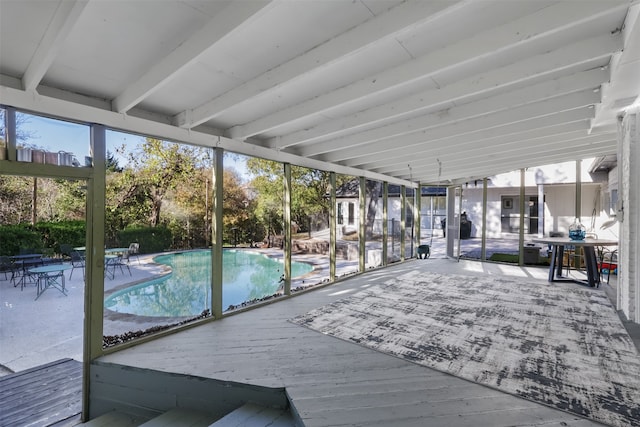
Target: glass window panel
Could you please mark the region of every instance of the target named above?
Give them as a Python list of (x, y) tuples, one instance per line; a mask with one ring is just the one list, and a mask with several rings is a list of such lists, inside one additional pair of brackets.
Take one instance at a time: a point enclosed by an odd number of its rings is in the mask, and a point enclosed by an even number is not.
[(415, 193), (414, 189), (406, 188), (405, 206), (404, 241), (405, 251), (404, 255), (405, 259), (409, 259), (415, 257), (415, 236), (414, 219)]
[(401, 238), (402, 234), (401, 219), (401, 211), (402, 207), (401, 198), (401, 187), (397, 185), (390, 185), (388, 187), (388, 194), (387, 207), (388, 211), (387, 220), (388, 225), (387, 246), (387, 263), (399, 262), (401, 259)]
[(105, 344), (116, 344), (126, 338), (133, 338), (179, 324), (187, 320), (209, 316), (211, 308), (211, 255), (208, 247), (210, 234), (212, 157), (211, 149), (164, 141), (148, 137), (109, 130), (106, 135), (107, 165), (106, 173), (105, 230), (105, 305), (104, 324)]
[(284, 250), (283, 216), (284, 200), (284, 167), (282, 163), (259, 158), (225, 152), (224, 163), (223, 242), (225, 247), (223, 257), (223, 309), (228, 310), (281, 295), (283, 290), (284, 266), (282, 262)]
[[(70, 261), (63, 251), (64, 245), (84, 246), (86, 233), (85, 213), (86, 201), (86, 181), (42, 178), (38, 177), (0, 175), (0, 226), (10, 226), (11, 239), (0, 239), (0, 256), (12, 257), (10, 270), (0, 272), (0, 282), (8, 302), (0, 313), (0, 322), (3, 328), (10, 326), (10, 333), (3, 333), (1, 345), (5, 366), (15, 371), (33, 367), (64, 358), (82, 355), (84, 300), (84, 283), (82, 271), (72, 271)], [(51, 270), (51, 278), (37, 277), (32, 270), (46, 265)], [(38, 341), (42, 351), (34, 350), (34, 338)], [(29, 314), (34, 321), (24, 321), (24, 316)], [(56, 325), (49, 328), (40, 329), (38, 325)], [(52, 285), (43, 291), (45, 284)], [(59, 275), (64, 275), (64, 288), (62, 279)], [(60, 293), (64, 289), (66, 297)]]
[(421, 233), (421, 244), (426, 244), (430, 246), (430, 257), (444, 257), (446, 250), (445, 234), (446, 226), (446, 197), (438, 194), (446, 194), (446, 188), (430, 187), (423, 187), (422, 190), (420, 221)]
[[(330, 208), (329, 188), (330, 176), (328, 172), (296, 166), (292, 166), (292, 204), (291, 208), (292, 224), (292, 290), (300, 290), (315, 285), (328, 282), (330, 275), (330, 234), (329, 230), (330, 224), (329, 212)], [(313, 271), (308, 271), (313, 265)], [(306, 264), (310, 268), (304, 268)]]
[[(359, 223), (359, 178), (355, 176), (336, 174), (336, 203), (339, 205), (337, 211), (343, 211), (342, 224), (337, 226), (336, 235), (336, 277), (340, 277), (359, 272), (359, 235), (358, 231)], [(338, 222), (342, 219), (339, 215)]]
[(17, 157), (18, 161), (68, 166), (85, 166), (90, 164), (89, 158), (90, 148), (90, 128), (86, 125), (18, 112), (16, 116)]
[(370, 180), (367, 180), (365, 187), (366, 192), (365, 197), (365, 212), (366, 216), (365, 227), (366, 250), (365, 257), (365, 264), (366, 268), (373, 268), (383, 265), (382, 252), (383, 224), (383, 218), (382, 191), (383, 187), (382, 182)]

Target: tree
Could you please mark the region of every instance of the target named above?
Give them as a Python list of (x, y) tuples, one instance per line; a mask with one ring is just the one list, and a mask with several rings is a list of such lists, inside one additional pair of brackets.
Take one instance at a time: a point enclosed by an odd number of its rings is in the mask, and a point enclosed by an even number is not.
[(378, 181), (366, 180), (365, 190), (368, 201), (366, 216), (366, 225), (365, 229), (368, 237), (369, 238), (373, 236), (374, 225), (378, 211), (378, 206), (379, 200), (382, 190), (382, 183)]
[(155, 227), (160, 223), (163, 200), (182, 183), (189, 185), (188, 181), (195, 168), (193, 152), (187, 146), (179, 144), (166, 142), (157, 139), (147, 138), (138, 151), (130, 153), (129, 158), (130, 167), (126, 168), (123, 175), (121, 194), (125, 197), (119, 201), (124, 204), (131, 198), (138, 201), (143, 200), (147, 202), (149, 225)]
[(255, 216), (261, 225), (265, 235), (267, 236), (269, 247), (272, 243), (271, 235), (280, 234), (283, 215), (283, 168), (282, 164), (274, 161), (256, 158), (250, 158), (247, 162), (247, 169), (256, 177), (252, 179), (249, 185), (253, 192), (258, 195), (255, 200)]
[(9, 224), (18, 224), (30, 220), (31, 210), (31, 203), (32, 179), (27, 177), (0, 175), (0, 224), (6, 225)]
[[(302, 167), (295, 166), (291, 168), (291, 219), (299, 226), (299, 230), (312, 232), (309, 228), (310, 220), (315, 217), (327, 218), (330, 211), (330, 199), (329, 194), (330, 172)], [(250, 185), (259, 195), (257, 202), (256, 213), (261, 222), (266, 225), (267, 234), (280, 232), (272, 225), (281, 223), (283, 204), (283, 167), (281, 163), (264, 159), (252, 158), (247, 163), (247, 167), (255, 176)]]
[[(23, 203), (23, 193), (19, 194), (17, 208), (21, 209), (28, 205), (30, 208), (29, 218), (30, 216), (32, 223), (36, 223), (37, 213), (37, 199), (38, 181), (36, 177), (30, 180), (30, 199), (28, 203)], [(37, 138), (36, 133), (24, 130), (24, 125), (29, 122), (30, 115), (18, 113), (16, 116), (16, 138), (17, 142), (26, 141)], [(4, 150), (7, 144), (7, 137), (5, 124), (6, 122), (6, 110), (0, 107), (0, 149)], [(23, 183), (21, 179), (9, 178), (4, 182), (9, 182), (12, 189), (4, 189), (0, 188), (0, 197), (2, 197), (2, 193), (11, 192), (17, 188)], [(21, 222), (27, 219), (22, 216), (24, 212), (19, 212), (15, 220)], [(0, 181), (0, 186), (4, 183)], [(14, 213), (18, 213), (16, 210)]]

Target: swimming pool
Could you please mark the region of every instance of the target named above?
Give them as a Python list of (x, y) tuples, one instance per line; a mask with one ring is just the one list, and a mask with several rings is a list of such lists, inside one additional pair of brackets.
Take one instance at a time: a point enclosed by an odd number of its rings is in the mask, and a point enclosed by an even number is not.
[[(210, 249), (161, 255), (154, 258), (155, 262), (170, 266), (173, 271), (170, 275), (155, 279), (115, 292), (105, 299), (105, 308), (115, 312), (133, 314), (142, 316), (169, 317), (198, 316), (206, 309), (210, 309), (211, 257)], [(256, 252), (243, 250), (223, 250), (223, 308), (271, 295), (277, 292), (280, 285), (280, 279), (284, 272), (284, 267), (281, 261)], [(300, 276), (312, 271), (314, 267), (309, 264), (292, 261), (292, 277)]]

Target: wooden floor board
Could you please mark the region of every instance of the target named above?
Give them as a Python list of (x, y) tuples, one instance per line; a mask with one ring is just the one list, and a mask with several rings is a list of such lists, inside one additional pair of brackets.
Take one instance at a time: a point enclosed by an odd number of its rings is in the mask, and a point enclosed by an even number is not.
[(0, 378), (0, 425), (7, 426), (31, 425), (35, 426), (72, 424), (77, 417), (81, 410), (82, 366), (80, 362), (69, 359), (65, 359)]
[[(507, 426), (522, 423), (544, 426), (564, 423), (581, 427), (598, 425), (569, 414), (532, 402), (345, 341), (331, 337), (289, 322), (291, 318), (351, 294), (373, 283), (381, 283), (406, 271), (408, 265), (399, 265), (339, 282), (334, 285), (200, 326), (104, 356), (100, 361), (110, 363), (271, 387), (284, 387), (292, 402), (294, 411), (306, 426), (375, 425), (392, 425), (397, 427), (475, 425)], [(427, 264), (411, 263), (420, 269)]]

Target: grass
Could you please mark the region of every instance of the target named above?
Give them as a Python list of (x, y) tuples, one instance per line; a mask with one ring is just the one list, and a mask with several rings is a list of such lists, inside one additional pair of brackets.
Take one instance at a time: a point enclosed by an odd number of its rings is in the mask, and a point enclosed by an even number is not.
[[(519, 255), (515, 254), (494, 253), (490, 256), (489, 261), (517, 264), (519, 263)], [(538, 258), (538, 262), (533, 265), (543, 265), (548, 266), (550, 261), (546, 258)]]

